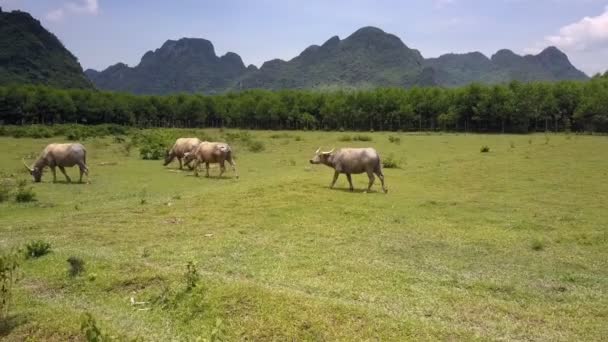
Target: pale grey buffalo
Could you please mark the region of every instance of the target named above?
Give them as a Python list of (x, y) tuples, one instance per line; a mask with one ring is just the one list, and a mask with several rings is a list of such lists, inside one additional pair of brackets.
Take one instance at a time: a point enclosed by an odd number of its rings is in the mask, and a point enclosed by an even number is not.
[(58, 167), (65, 177), (68, 182), (72, 182), (70, 178), (66, 173), (64, 168), (69, 167), (78, 166), (80, 170), (80, 177), (79, 182), (82, 182), (83, 173), (88, 175), (88, 168), (86, 165), (86, 149), (82, 144), (76, 143), (70, 143), (66, 144), (48, 144), (39, 157), (30, 168), (24, 161), (25, 166), (33, 177), (33, 178), (36, 183), (41, 181), (43, 169), (48, 166), (51, 170), (53, 174), (53, 182), (56, 182), (56, 167)]
[(334, 186), (340, 173), (346, 174), (350, 187), (350, 191), (354, 190), (351, 177), (351, 174), (356, 174), (367, 173), (369, 179), (369, 183), (367, 191), (370, 191), (375, 179), (374, 174), (376, 174), (381, 181), (383, 190), (386, 194), (388, 191), (384, 183), (384, 176), (382, 172), (382, 165), (377, 151), (373, 148), (343, 148), (335, 151), (335, 149), (328, 152), (321, 152), (320, 148), (315, 152), (315, 156), (310, 161), (311, 164), (323, 164), (329, 166), (335, 170), (334, 176), (330, 188)]
[(219, 163), (220, 167), (220, 172), (219, 177), (221, 177), (225, 171), (225, 163), (226, 161), (231, 165), (237, 179), (238, 175), (236, 171), (236, 164), (233, 159), (232, 150), (228, 144), (220, 142), (201, 142), (193, 151), (185, 154), (184, 159), (187, 163), (195, 161), (193, 165), (195, 176), (198, 176), (198, 164), (204, 163), (206, 167), (206, 177), (209, 177), (209, 163)]
[[(172, 162), (176, 158), (178, 159), (180, 171), (183, 167), (182, 160), (186, 153), (192, 152), (201, 142), (201, 140), (197, 138), (178, 138), (172, 148), (166, 152), (165, 156), (164, 165), (165, 166)], [(183, 165), (189, 166), (190, 161), (186, 161)]]

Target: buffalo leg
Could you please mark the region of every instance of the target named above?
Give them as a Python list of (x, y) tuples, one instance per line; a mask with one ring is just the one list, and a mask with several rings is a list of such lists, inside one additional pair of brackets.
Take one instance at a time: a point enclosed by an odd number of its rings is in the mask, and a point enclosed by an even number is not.
[(179, 169), (182, 170), (183, 168), (182, 162), (182, 158), (181, 157), (177, 157), (179, 164)]
[(219, 178), (221, 178), (226, 169), (225, 166), (225, 165), (224, 161), (222, 161), (218, 164), (220, 164), (220, 171)]
[(379, 171), (379, 170), (375, 172), (379, 179), (380, 179), (384, 193), (387, 193), (388, 191), (389, 190), (385, 187), (384, 176), (382, 172), (382, 171)]
[(83, 174), (87, 173), (88, 174), (87, 170), (85, 169), (87, 168), (82, 166), (84, 165), (79, 165), (80, 176), (79, 177), (79, 183), (82, 183)]
[(194, 170), (194, 174), (197, 178), (199, 176), (198, 172), (198, 168), (199, 162), (197, 158), (194, 162), (193, 168)]
[(347, 179), (349, 183), (349, 188), (351, 192), (355, 190), (354, 189), (352, 182), (352, 178), (350, 173), (346, 173)]
[(59, 166), (60, 171), (62, 172), (65, 177), (67, 181), (67, 182), (71, 182), (71, 180), (69, 176), (67, 174), (63, 166)]
[(55, 184), (56, 180), (56, 168), (53, 166), (50, 167), (50, 168), (52, 172), (53, 176), (53, 181)]
[(207, 162), (205, 163), (206, 169), (206, 176), (208, 179), (209, 175), (209, 162)]
[(369, 192), (371, 189), (375, 180), (375, 178), (373, 172), (369, 171), (368, 173), (369, 183), (367, 191)]
[(236, 167), (236, 163), (231, 159), (228, 159), (229, 164), (231, 165), (232, 169), (235, 174), (236, 178), (238, 179), (239, 177), (237, 173)]
[(332, 190), (338, 178), (339, 174), (340, 173), (336, 171), (334, 174), (333, 180), (330, 186), (331, 189), (332, 187)]

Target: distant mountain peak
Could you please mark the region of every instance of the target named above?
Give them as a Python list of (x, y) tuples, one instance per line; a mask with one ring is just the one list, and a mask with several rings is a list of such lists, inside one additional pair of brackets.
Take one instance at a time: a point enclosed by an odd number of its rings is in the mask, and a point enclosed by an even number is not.
[(43, 27), (38, 20), (34, 19), (29, 13), (20, 11), (0, 12), (0, 84), (14, 83), (41, 84), (63, 88), (92, 88), (92, 84), (85, 75), (75, 56), (65, 48), (58, 38)]
[(137, 68), (119, 68), (98, 74), (88, 73), (98, 86), (105, 89), (129, 90), (140, 93), (163, 93), (181, 91), (220, 91), (257, 88), (272, 89), (336, 88), (345, 87), (364, 88), (378, 86), (406, 87), (416, 85), (460, 86), (473, 82), (498, 83), (514, 80), (528, 81), (534, 80), (586, 79), (585, 75), (572, 66), (565, 55), (556, 48), (549, 47), (537, 56), (521, 56), (508, 49), (499, 50), (490, 58), (479, 52), (443, 55), (436, 58), (424, 59), (418, 50), (409, 48), (399, 37), (372, 26), (361, 27), (343, 40), (334, 35), (321, 45), (312, 44), (291, 60), (274, 59), (264, 62), (260, 68), (250, 65), (246, 67), (239, 55), (231, 52), (217, 58), (212, 42), (198, 38), (185, 38), (167, 41), (161, 48), (145, 54)]

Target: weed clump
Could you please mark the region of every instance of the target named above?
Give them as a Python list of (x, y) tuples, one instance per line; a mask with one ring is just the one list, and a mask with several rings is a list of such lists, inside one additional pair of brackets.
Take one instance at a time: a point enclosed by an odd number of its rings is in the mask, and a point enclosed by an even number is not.
[(253, 140), (248, 143), (248, 150), (255, 153), (264, 151), (265, 150), (265, 146), (264, 145), (261, 141)]
[(373, 140), (371, 136), (359, 134), (353, 137), (353, 140), (356, 141), (368, 142)]
[(390, 169), (393, 168), (400, 168), (400, 164), (398, 160), (396, 159), (395, 158), (393, 154), (390, 154), (390, 155), (382, 160), (383, 169), (384, 168)]
[(98, 342), (109, 341), (110, 339), (103, 334), (98, 326), (96, 321), (92, 315), (87, 312), (84, 316), (81, 323), (81, 331), (84, 335), (86, 341), (91, 342)]
[(20, 203), (23, 203), (36, 201), (35, 194), (32, 188), (31, 187), (27, 187), (27, 181), (23, 180), (22, 180), (18, 182), (17, 192), (15, 196), (15, 200)]
[(196, 264), (191, 261), (187, 263), (186, 267), (186, 271), (184, 275), (184, 279), (186, 284), (186, 291), (190, 291), (196, 287), (200, 279), (200, 276), (196, 267)]
[(339, 141), (344, 142), (348, 142), (352, 141), (352, 137), (349, 135), (343, 135), (338, 138)]
[(481, 153), (486, 153), (490, 152), (490, 148), (486, 145), (485, 145), (481, 147), (480, 150)]
[(394, 136), (390, 135), (389, 135), (388, 139), (390, 143), (393, 143), (399, 145), (401, 142), (401, 138), (399, 137)]
[(26, 246), (26, 258), (30, 259), (31, 258), (38, 258), (47, 254), (51, 252), (51, 244), (45, 241), (39, 240), (35, 241), (33, 241), (29, 242)]
[(536, 251), (540, 251), (544, 250), (545, 246), (545, 244), (543, 240), (539, 239), (536, 239), (532, 241), (531, 246), (532, 250)]
[(81, 258), (73, 256), (72, 256), (67, 259), (67, 261), (69, 265), (68, 273), (70, 277), (75, 277), (81, 275), (85, 270), (85, 262)]
[(0, 180), (0, 203), (7, 201), (10, 199), (11, 189), (11, 184), (8, 179), (4, 179)]
[(0, 322), (5, 319), (8, 315), (11, 303), (12, 303), (13, 287), (17, 281), (20, 264), (20, 260), (22, 257), (17, 249), (13, 251), (5, 252), (0, 253)]

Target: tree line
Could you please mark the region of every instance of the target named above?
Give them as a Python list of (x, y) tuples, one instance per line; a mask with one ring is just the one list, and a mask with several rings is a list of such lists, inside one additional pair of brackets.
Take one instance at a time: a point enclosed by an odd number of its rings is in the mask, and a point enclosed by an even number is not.
[(123, 93), (76, 89), (60, 89), (31, 85), (0, 86), (0, 123), (5, 124), (58, 124), (65, 123), (98, 124), (107, 123), (140, 127), (217, 127), (259, 129), (278, 129), (373, 130), (497, 132), (522, 133), (540, 131), (581, 131), (608, 132), (608, 73), (585, 82), (567, 81), (552, 83), (527, 83), (513, 82), (501, 85), (474, 84), (458, 88), (421, 87), (407, 88), (381, 88), (370, 90), (349, 90), (326, 92), (299, 90), (251, 90), (218, 95), (182, 94), (159, 96), (140, 96)]

